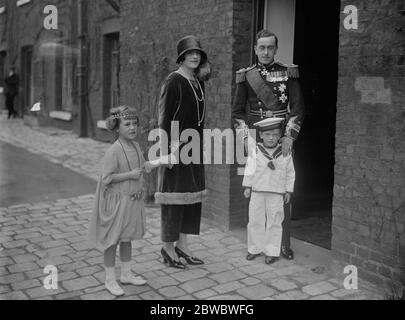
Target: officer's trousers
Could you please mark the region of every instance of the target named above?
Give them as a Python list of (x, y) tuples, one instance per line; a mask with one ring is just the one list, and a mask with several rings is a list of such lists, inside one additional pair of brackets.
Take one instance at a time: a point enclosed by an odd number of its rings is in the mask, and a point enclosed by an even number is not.
[(282, 223), (282, 230), (283, 228), (282, 235), (282, 246), (290, 248), (290, 231), (291, 211), (291, 200), (289, 203), (285, 204), (284, 205), (284, 219)]
[(283, 199), (284, 201), (283, 195), (269, 192), (252, 192), (249, 207), (249, 222), (247, 227), (248, 235), (248, 252), (252, 254), (258, 254), (263, 252), (267, 256), (279, 257), (280, 253), (280, 249), (282, 236), (282, 222), (284, 218)]

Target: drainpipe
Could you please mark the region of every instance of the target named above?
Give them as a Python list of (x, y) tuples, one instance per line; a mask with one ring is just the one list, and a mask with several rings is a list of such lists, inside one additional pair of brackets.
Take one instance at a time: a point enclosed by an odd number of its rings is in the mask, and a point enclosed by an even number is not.
[(78, 114), (79, 118), (79, 137), (87, 137), (87, 113), (86, 111), (88, 106), (87, 69), (87, 0), (78, 0), (78, 27), (79, 49), (79, 59), (77, 69), (78, 84), (79, 106), (79, 110)]

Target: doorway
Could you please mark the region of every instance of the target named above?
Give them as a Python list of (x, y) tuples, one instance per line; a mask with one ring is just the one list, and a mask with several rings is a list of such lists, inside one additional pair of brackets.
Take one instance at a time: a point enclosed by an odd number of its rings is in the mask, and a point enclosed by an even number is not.
[(340, 0), (323, 1), (319, 0), (265, 0), (263, 18), (258, 17), (257, 21), (263, 21), (263, 27), (274, 32), (279, 35), (279, 50), (275, 59), (288, 64), (293, 63), (299, 65), (300, 79), (306, 110), (306, 116), (299, 136), (294, 147), (295, 152), (294, 161), (296, 172), (295, 190), (292, 205), (292, 225), (291, 235), (295, 238), (309, 242), (328, 249), (331, 249), (331, 231), (332, 209), (334, 174), (334, 160), (338, 66), (338, 55), (340, 12)]
[(32, 105), (33, 99), (33, 81), (32, 64), (33, 46), (25, 46), (21, 48), (21, 74), (20, 76), (21, 80), (22, 94), (22, 98), (20, 104), (19, 116), (26, 114), (30, 109)]

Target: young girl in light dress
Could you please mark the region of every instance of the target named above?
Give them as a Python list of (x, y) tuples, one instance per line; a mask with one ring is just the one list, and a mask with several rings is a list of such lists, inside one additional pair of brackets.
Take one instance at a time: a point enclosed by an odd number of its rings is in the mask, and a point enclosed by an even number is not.
[(140, 149), (139, 144), (135, 141), (138, 128), (139, 120), (134, 109), (126, 106), (111, 109), (110, 116), (106, 121), (107, 129), (118, 132), (118, 138), (107, 151), (102, 161), (102, 173), (99, 179), (96, 192), (94, 206), (89, 228), (89, 239), (92, 245), (104, 251), (105, 275), (105, 287), (112, 294), (117, 296), (125, 294), (115, 279), (115, 259), (117, 246), (119, 245), (121, 264), (121, 270), (120, 283), (125, 284), (142, 285), (146, 284), (146, 280), (139, 276), (135, 276), (131, 271), (131, 240), (142, 239), (145, 233), (145, 210), (143, 196), (143, 172), (149, 172), (153, 168), (159, 166), (160, 162), (146, 162)]

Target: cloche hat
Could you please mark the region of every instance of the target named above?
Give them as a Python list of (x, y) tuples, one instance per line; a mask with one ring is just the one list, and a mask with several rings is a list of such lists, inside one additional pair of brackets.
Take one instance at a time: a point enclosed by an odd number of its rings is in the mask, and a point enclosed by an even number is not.
[(179, 63), (183, 55), (187, 52), (193, 50), (198, 50), (201, 54), (201, 60), (200, 64), (204, 64), (207, 60), (207, 56), (206, 52), (202, 49), (200, 42), (200, 40), (196, 37), (192, 35), (190, 35), (184, 37), (178, 41), (177, 46), (177, 52), (178, 56), (175, 63)]

